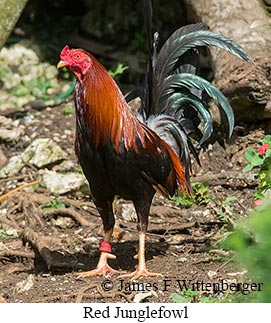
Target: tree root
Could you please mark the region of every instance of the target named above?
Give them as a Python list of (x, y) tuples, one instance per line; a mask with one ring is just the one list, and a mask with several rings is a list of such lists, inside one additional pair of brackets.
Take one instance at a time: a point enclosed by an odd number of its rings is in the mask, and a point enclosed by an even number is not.
[(7, 258), (15, 257), (18, 258), (23, 258), (34, 259), (35, 257), (35, 255), (33, 251), (15, 250), (7, 249), (9, 250), (0, 250), (0, 259)]
[(238, 181), (239, 186), (240, 184), (240, 180), (244, 182), (246, 186), (249, 186), (254, 187), (258, 185), (258, 182), (256, 178), (256, 174), (252, 174), (244, 173), (241, 171), (233, 171), (229, 172), (221, 172), (216, 174), (212, 173), (208, 173), (206, 174), (193, 177), (191, 177), (191, 181), (194, 182), (210, 182), (227, 180), (230, 183), (226, 183), (231, 186), (236, 186), (236, 182)]
[(88, 210), (92, 215), (100, 217), (96, 208), (93, 202), (89, 202), (77, 200), (73, 200), (67, 197), (63, 196), (64, 197), (59, 197), (58, 201), (61, 202), (65, 203), (65, 205), (74, 207), (75, 208), (82, 209), (84, 206), (91, 210), (90, 211)]
[(62, 240), (54, 237), (45, 237), (40, 235), (29, 228), (27, 228), (22, 231), (21, 235), (24, 242), (28, 242), (31, 245), (35, 252), (37, 252), (41, 258), (42, 258), (48, 269), (57, 268), (80, 268), (83, 266), (78, 265), (76, 260), (74, 260), (60, 252), (50, 250), (50, 245), (60, 242)]
[(34, 202), (32, 201), (31, 201), (27, 203), (23, 203), (22, 207), (23, 211), (23, 215), (28, 219), (30, 225), (33, 226), (37, 224), (41, 227), (45, 227), (45, 225), (43, 221), (42, 220), (42, 213), (40, 209), (36, 207)]
[(197, 237), (189, 236), (187, 237), (183, 235), (177, 234), (170, 237), (166, 239), (166, 242), (171, 245), (179, 245), (187, 243), (197, 243), (195, 244), (201, 243), (205, 243), (211, 239), (214, 235), (214, 233), (209, 233), (211, 234), (207, 234), (204, 236)]
[(59, 209), (54, 209), (45, 211), (44, 214), (46, 217), (51, 218), (58, 216), (66, 216), (70, 217), (82, 226), (92, 226), (95, 224), (88, 220), (78, 212), (69, 208), (57, 208)]

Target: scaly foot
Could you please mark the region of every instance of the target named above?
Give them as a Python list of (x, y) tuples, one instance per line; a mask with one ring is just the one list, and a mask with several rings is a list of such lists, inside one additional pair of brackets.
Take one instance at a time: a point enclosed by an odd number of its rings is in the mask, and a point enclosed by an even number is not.
[(114, 269), (107, 264), (104, 265), (98, 268), (88, 271), (80, 273), (77, 277), (78, 279), (83, 278), (88, 278), (96, 276), (102, 276), (102, 275), (106, 276), (110, 276), (110, 277), (114, 275), (122, 273), (119, 271)]
[(108, 265), (107, 259), (114, 259), (117, 257), (112, 254), (107, 252), (101, 252), (99, 261), (97, 266), (96, 269), (90, 270), (92, 271), (83, 272), (78, 275), (78, 278), (87, 278), (91, 277), (104, 275), (113, 276), (113, 275), (123, 273), (112, 268)]
[(134, 272), (121, 275), (117, 278), (130, 278), (132, 280), (136, 280), (140, 278), (141, 277), (154, 277), (163, 276), (159, 273), (156, 273), (150, 272), (144, 267), (140, 268), (138, 267)]

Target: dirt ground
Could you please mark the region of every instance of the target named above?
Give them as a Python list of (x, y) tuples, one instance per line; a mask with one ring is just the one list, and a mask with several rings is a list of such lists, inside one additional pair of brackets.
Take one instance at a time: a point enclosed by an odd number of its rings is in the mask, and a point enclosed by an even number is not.
[[(203, 200), (203, 203), (189, 207), (182, 207), (157, 195), (152, 206), (147, 241), (147, 266), (150, 271), (162, 273), (162, 277), (141, 279), (133, 283), (128, 280), (120, 280), (118, 276), (87, 279), (77, 279), (79, 272), (95, 268), (99, 255), (98, 248), (102, 233), (101, 221), (89, 196), (79, 191), (57, 197), (58, 203), (65, 203), (61, 209), (44, 210), (39, 207), (55, 199), (42, 185), (22, 189), (0, 202), (0, 210), (5, 210), (6, 217), (1, 217), (0, 227), (15, 233), (2, 236), (0, 255), (0, 297), (4, 302), (131, 302), (140, 297), (146, 302), (172, 302), (171, 295), (180, 291), (178, 280), (209, 283), (218, 282), (220, 279), (242, 281), (243, 275), (235, 262), (235, 258), (219, 246), (225, 237), (241, 218), (246, 217), (253, 206), (253, 196), (257, 183), (254, 177), (241, 171), (245, 163), (243, 155), (245, 150), (257, 146), (265, 131), (270, 131), (264, 123), (249, 127), (242, 125), (237, 126), (230, 142), (224, 147), (216, 141), (201, 155), (202, 168), (194, 166), (195, 177), (191, 181), (196, 182), (208, 181), (209, 185), (208, 195), (212, 196), (211, 201)], [(70, 160), (76, 161), (73, 149), (74, 135), (74, 115), (63, 115), (63, 105), (38, 112), (33, 112), (34, 119), (26, 128), (27, 135), (33, 139), (47, 137), (54, 139), (69, 155)], [(118, 200), (115, 205), (117, 220), (113, 251), (117, 258), (109, 262), (116, 270), (133, 271), (137, 263), (133, 257), (136, 253), (138, 240), (135, 222), (123, 220), (123, 212), (132, 211), (129, 203)], [(0, 180), (1, 194), (39, 178), (37, 170), (29, 166), (23, 173), (11, 178)], [(12, 146), (1, 144), (0, 148), (8, 158), (26, 148), (21, 141)], [(203, 297), (212, 297), (217, 300), (224, 298), (225, 294), (201, 289), (197, 297), (198, 302)], [(229, 204), (223, 202), (231, 195), (238, 198)], [(17, 116), (24, 125), (25, 115)]]

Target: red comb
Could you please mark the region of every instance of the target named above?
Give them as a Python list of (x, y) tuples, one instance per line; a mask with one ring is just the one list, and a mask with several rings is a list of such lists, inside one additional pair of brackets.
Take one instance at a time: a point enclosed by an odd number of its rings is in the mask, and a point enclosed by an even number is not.
[(70, 50), (68, 45), (66, 45), (62, 50), (60, 56), (60, 57), (64, 57), (68, 54)]

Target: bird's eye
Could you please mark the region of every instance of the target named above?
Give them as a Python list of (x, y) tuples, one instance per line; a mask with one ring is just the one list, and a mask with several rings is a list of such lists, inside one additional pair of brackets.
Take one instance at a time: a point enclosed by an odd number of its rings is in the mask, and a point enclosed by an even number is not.
[(76, 59), (80, 59), (80, 55), (78, 54), (76, 55), (75, 56)]

